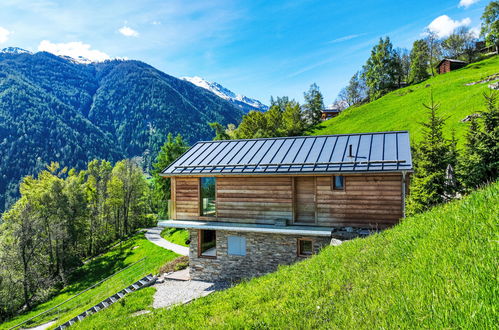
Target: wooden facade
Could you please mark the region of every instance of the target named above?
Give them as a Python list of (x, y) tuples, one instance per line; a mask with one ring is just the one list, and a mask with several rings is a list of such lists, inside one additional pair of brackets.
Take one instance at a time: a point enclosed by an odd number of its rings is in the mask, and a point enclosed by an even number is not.
[(344, 174), (345, 186), (343, 190), (334, 190), (332, 183), (333, 175), (263, 176), (217, 176), (216, 181), (216, 217), (200, 216), (200, 177), (172, 177), (172, 192), (173, 220), (204, 220), (239, 223), (274, 224), (276, 220), (286, 220), (288, 224), (335, 227), (383, 228), (396, 224), (403, 215), (404, 186), (403, 177), (400, 173), (368, 173), (364, 174)]
[(437, 66), (437, 71), (439, 74), (443, 74), (463, 67), (467, 65), (467, 63), (463, 61), (448, 59), (443, 59)]

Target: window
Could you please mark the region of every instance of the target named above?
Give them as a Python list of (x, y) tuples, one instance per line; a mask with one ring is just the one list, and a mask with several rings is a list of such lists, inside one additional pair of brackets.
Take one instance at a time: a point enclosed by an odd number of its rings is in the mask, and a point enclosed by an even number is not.
[(212, 177), (204, 177), (200, 179), (200, 202), (201, 216), (216, 216), (216, 203), (215, 199), (216, 179)]
[(243, 256), (247, 255), (246, 254), (246, 238), (241, 236), (228, 236), (228, 255)]
[(298, 239), (298, 256), (306, 257), (307, 256), (311, 256), (313, 253), (313, 241), (310, 239)]
[(199, 233), (198, 250), (199, 248), (198, 255), (198, 256), (203, 257), (210, 257), (215, 258), (216, 256), (216, 231), (214, 230), (200, 230)]
[(344, 176), (333, 176), (332, 179), (332, 184), (333, 190), (344, 190), (345, 188), (345, 180)]

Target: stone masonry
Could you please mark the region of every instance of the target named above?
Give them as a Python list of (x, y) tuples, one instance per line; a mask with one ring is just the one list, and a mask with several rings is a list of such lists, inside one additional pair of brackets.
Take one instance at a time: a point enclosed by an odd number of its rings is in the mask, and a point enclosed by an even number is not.
[[(198, 257), (198, 230), (189, 230), (190, 234), (190, 247), (189, 251), (190, 267), (190, 279), (211, 281), (216, 280), (238, 280), (244, 278), (249, 278), (266, 274), (277, 270), (279, 265), (288, 265), (306, 258), (297, 256), (297, 244), (298, 238), (308, 238), (313, 240), (313, 245), (314, 253), (318, 253), (321, 248), (329, 244), (331, 238), (327, 237), (310, 237), (290, 235), (259, 233), (227, 231), (216, 231), (216, 258)], [(228, 248), (227, 246), (228, 236), (242, 236), (246, 238), (246, 255), (242, 256), (228, 255)]]

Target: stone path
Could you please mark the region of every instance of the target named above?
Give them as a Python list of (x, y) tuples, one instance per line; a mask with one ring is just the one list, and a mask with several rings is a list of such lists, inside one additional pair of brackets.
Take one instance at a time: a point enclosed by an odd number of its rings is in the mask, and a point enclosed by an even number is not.
[(160, 236), (161, 232), (164, 229), (161, 227), (153, 227), (155, 228), (150, 228), (146, 230), (145, 236), (149, 241), (159, 246), (172, 251), (176, 253), (181, 255), (188, 256), (189, 254), (189, 248), (176, 244), (170, 242), (166, 240)]
[(205, 296), (219, 290), (225, 289), (229, 287), (229, 284), (225, 282), (210, 282), (190, 280), (183, 280), (185, 271), (181, 271), (175, 272), (166, 276), (165, 277), (162, 283), (157, 283), (153, 286), (157, 289), (154, 297), (153, 308), (161, 308), (179, 304), (185, 304), (197, 298)]
[(48, 328), (57, 322), (54, 320), (55, 321), (51, 321), (32, 328), (26, 328), (24, 329), (31, 330), (43, 330)]

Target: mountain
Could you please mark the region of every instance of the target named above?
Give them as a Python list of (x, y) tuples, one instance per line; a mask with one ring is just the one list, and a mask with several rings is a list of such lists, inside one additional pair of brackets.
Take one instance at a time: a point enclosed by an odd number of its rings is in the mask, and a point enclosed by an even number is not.
[(31, 53), (15, 48), (8, 48), (0, 52), (0, 156), (0, 213), (17, 195), (18, 183), (23, 176), (36, 173), (52, 161), (57, 161), (63, 166), (82, 168), (90, 159), (99, 158), (114, 161), (128, 157), (141, 156), (148, 165), (165, 140), (168, 133), (181, 134), (189, 143), (212, 138), (213, 133), (207, 123), (215, 121), (225, 124), (239, 122), (243, 114), (240, 108), (204, 89), (195, 86), (190, 83), (166, 74), (140, 61), (117, 60), (95, 63), (82, 63), (78, 60), (58, 56), (45, 52)]
[(191, 83), (197, 86), (205, 89), (210, 91), (216, 95), (222, 98), (231, 102), (237, 106), (246, 113), (252, 110), (262, 111), (266, 111), (269, 107), (265, 105), (259, 101), (242, 95), (236, 94), (230, 90), (215, 82), (210, 82), (200, 77), (194, 76), (196, 77), (182, 77), (180, 78)]
[(463, 120), (468, 116), (478, 112), (485, 107), (483, 92), (490, 92), (488, 85), (499, 81), (499, 55), (491, 58), (471, 64), (461, 69), (433, 77), (421, 83), (396, 90), (372, 102), (345, 110), (338, 116), (322, 123), (309, 133), (313, 135), (400, 130), (410, 130), (411, 138), (417, 141), (421, 138), (421, 127), (420, 123), (427, 115), (427, 109), (424, 108), (423, 103), (428, 104), (432, 93), (435, 102), (440, 104), (438, 113), (446, 119), (445, 133), (449, 138), (453, 130), (461, 144), (469, 123)]

